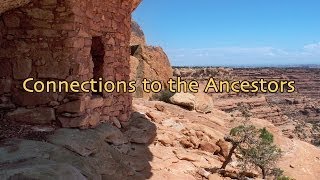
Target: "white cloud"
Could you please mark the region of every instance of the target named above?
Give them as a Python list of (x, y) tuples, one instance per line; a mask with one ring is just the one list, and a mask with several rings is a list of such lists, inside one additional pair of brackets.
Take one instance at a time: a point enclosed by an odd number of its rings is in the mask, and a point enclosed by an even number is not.
[(216, 47), (212, 48), (190, 49), (184, 49), (168, 50), (167, 52), (171, 60), (174, 65), (240, 65), (251, 64), (255, 65), (264, 64), (303, 64), (301, 63), (310, 64), (320, 64), (320, 41), (319, 43), (311, 44), (306, 45), (299, 49), (295, 50), (288, 50), (270, 47)]
[(308, 52), (311, 52), (320, 53), (320, 41), (319, 43), (309, 44), (304, 46), (304, 50)]

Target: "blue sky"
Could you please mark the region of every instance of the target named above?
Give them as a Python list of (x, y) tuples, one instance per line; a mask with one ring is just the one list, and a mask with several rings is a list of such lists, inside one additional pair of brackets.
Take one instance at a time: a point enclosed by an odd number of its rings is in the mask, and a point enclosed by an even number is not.
[(196, 0), (144, 0), (134, 13), (134, 18), (144, 30), (149, 45), (162, 46), (170, 58), (172, 65), (207, 65), (226, 66), (249, 65), (271, 65), (320, 64), (320, 0)]

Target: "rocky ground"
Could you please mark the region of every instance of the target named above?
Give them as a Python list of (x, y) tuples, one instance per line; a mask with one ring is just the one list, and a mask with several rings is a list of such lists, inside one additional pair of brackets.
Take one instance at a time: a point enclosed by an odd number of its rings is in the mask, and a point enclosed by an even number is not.
[[(149, 101), (141, 99), (134, 99), (134, 112), (129, 124), (122, 124), (122, 130), (111, 124), (104, 124), (94, 129), (85, 130), (69, 129), (60, 129), (46, 136), (42, 141), (15, 139), (8, 139), (1, 141), (0, 150), (0, 179), (18, 178), (22, 179), (33, 178), (48, 178), (48, 174), (53, 179), (65, 178), (70, 179), (179, 179), (183, 180), (190, 179), (205, 179), (203, 169), (209, 170), (221, 166), (225, 154), (228, 150), (228, 144), (222, 140), (232, 127), (236, 126), (243, 119), (239, 117), (233, 117), (229, 114), (214, 108), (207, 114), (187, 110), (178, 106), (157, 101)], [(297, 139), (290, 139), (284, 136), (281, 130), (268, 121), (255, 118), (251, 118), (252, 123), (259, 127), (267, 127), (275, 136), (276, 142), (285, 153), (278, 165), (283, 169), (286, 175), (299, 179), (316, 179), (320, 174), (320, 149)], [(235, 159), (228, 168), (229, 177), (225, 178), (215, 174), (205, 174), (210, 179), (228, 179), (237, 175), (237, 163)], [(252, 176), (259, 175), (256, 171)]]

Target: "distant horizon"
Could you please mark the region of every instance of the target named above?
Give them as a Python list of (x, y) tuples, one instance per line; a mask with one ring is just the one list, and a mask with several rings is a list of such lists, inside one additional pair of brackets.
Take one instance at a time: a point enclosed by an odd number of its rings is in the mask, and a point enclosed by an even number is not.
[(320, 1), (316, 0), (298, 1), (287, 0), (279, 1), (275, 0), (263, 1), (250, 0), (242, 1), (220, 1), (216, 0), (190, 1), (171, 1), (167, 0), (157, 1), (152, 1), (144, 0), (134, 13), (133, 17), (143, 29), (148, 44), (162, 47), (168, 55), (172, 65), (177, 66), (183, 66), (210, 65), (219, 66), (223, 65), (232, 66), (246, 66), (250, 65), (257, 66), (274, 65), (272, 66), (282, 65), (311, 64), (320, 65), (320, 26), (319, 22), (320, 12)]
[(320, 64), (290, 64), (284, 65), (278, 64), (270, 65), (260, 65), (248, 64), (246, 65), (189, 65), (191, 66), (185, 65), (174, 65), (171, 67), (176, 68), (213, 68), (250, 68), (309, 68), (311, 69), (316, 68), (320, 68)]

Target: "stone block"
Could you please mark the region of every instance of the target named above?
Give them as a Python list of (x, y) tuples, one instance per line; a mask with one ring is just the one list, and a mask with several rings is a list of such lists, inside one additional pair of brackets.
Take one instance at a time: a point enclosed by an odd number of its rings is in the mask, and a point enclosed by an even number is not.
[(85, 106), (85, 101), (79, 100), (75, 101), (72, 101), (62, 105), (57, 108), (57, 112), (60, 113), (64, 112), (73, 113), (79, 113), (84, 112), (86, 107)]
[(44, 105), (49, 103), (52, 101), (56, 101), (57, 99), (57, 94), (51, 93), (31, 93), (23, 91), (17, 90), (13, 92), (13, 102), (16, 104), (20, 106), (33, 106)]
[[(5, 77), (12, 77), (12, 67), (11, 63), (9, 59), (0, 59), (0, 78)], [(1, 55), (2, 51), (0, 48), (0, 53)], [(5, 51), (4, 49), (3, 51)]]
[(51, 78), (65, 80), (69, 74), (70, 66), (67, 61), (59, 61), (61, 62), (55, 61), (49, 61), (51, 62), (47, 62), (47, 64), (43, 66), (41, 66), (37, 68), (38, 76), (40, 78)]
[(92, 99), (87, 100), (86, 103), (86, 108), (93, 109), (100, 107), (103, 107), (104, 103), (104, 99), (101, 97), (92, 97)]
[(17, 15), (13, 14), (8, 14), (10, 15), (5, 15), (3, 16), (3, 20), (6, 26), (10, 28), (15, 28), (20, 26), (20, 19)]
[(4, 93), (9, 93), (11, 89), (12, 81), (11, 79), (0, 79), (0, 95)]
[(45, 6), (56, 5), (57, 4), (57, 0), (41, 0), (40, 3), (40, 4)]
[(40, 78), (47, 78), (62, 79), (64, 80), (69, 75), (70, 63), (65, 59), (63, 58), (67, 58), (68, 55), (63, 53), (54, 53), (52, 54), (50, 50), (46, 51), (41, 51), (35, 52), (33, 53), (33, 57), (36, 61), (38, 76)]
[(30, 74), (32, 70), (32, 60), (28, 58), (24, 57), (20, 57), (14, 61), (13, 68), (13, 75), (15, 79), (23, 80), (29, 77)]
[(29, 16), (36, 19), (51, 20), (55, 19), (54, 18), (54, 15), (52, 11), (48, 10), (45, 10), (37, 8), (32, 8), (34, 9), (30, 9), (26, 11)]
[(55, 116), (55, 112), (53, 108), (39, 107), (40, 108), (29, 109), (23, 108), (19, 108), (14, 111), (7, 114), (6, 117), (9, 120), (14, 121), (27, 123), (32, 124), (49, 124), (56, 119)]
[(94, 127), (98, 125), (100, 121), (100, 114), (97, 112), (95, 112), (91, 114), (86, 114), (82, 116), (73, 118), (65, 117), (58, 117), (59, 122), (61, 123), (62, 127), (67, 128), (81, 128)]

